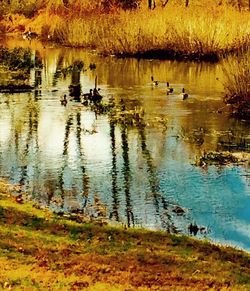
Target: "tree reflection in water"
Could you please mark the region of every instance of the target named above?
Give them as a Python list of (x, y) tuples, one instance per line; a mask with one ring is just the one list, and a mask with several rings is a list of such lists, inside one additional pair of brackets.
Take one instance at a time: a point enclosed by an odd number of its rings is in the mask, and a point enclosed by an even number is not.
[[(43, 57), (44, 68), (31, 73), (36, 89), (33, 94), (25, 94), (1, 95), (0, 105), (1, 115), (0, 166), (1, 176), (8, 176), (11, 182), (22, 184), (24, 189), (35, 199), (56, 211), (72, 212), (77, 211), (82, 214), (89, 214), (94, 205), (108, 209), (107, 217), (115, 221), (123, 222), (130, 226), (139, 225), (164, 229), (174, 231), (181, 226), (176, 220), (179, 209), (176, 204), (185, 206), (184, 210), (193, 208), (191, 212), (204, 222), (214, 216), (216, 227), (223, 229), (219, 222), (222, 218), (217, 208), (223, 203), (230, 206), (226, 209), (231, 216), (242, 213), (230, 198), (235, 188), (220, 192), (221, 182), (226, 183), (222, 178), (230, 175), (237, 178), (237, 199), (245, 202), (250, 183), (244, 181), (249, 178), (249, 170), (241, 168), (222, 168), (219, 173), (211, 167), (205, 171), (191, 166), (192, 161), (204, 151), (233, 150), (249, 151), (249, 130), (243, 122), (236, 123), (225, 115), (215, 113), (217, 108), (221, 108), (221, 101), (211, 99), (218, 96), (221, 89), (213, 81), (210, 87), (207, 80), (212, 80), (219, 74), (218, 67), (203, 64), (195, 65), (164, 62), (135, 61), (131, 59), (119, 60), (112, 58), (104, 59), (94, 56), (91, 62), (98, 64), (94, 72), (78, 71), (74, 73), (70, 69), (75, 60), (82, 59), (86, 65), (89, 59), (78, 50), (67, 53), (66, 50), (54, 49), (52, 54), (42, 48), (40, 53)], [(104, 98), (102, 103), (98, 105), (84, 106), (80, 103), (68, 101), (67, 106), (62, 107), (59, 100), (61, 95), (68, 91), (70, 84), (80, 85), (86, 93), (92, 87), (97, 74)], [(151, 72), (153, 66), (155, 77), (162, 80), (165, 75), (177, 91), (187, 82), (192, 96), (186, 103), (178, 99), (177, 95), (166, 96), (166, 87), (160, 83), (153, 91), (149, 83)], [(94, 130), (86, 126), (89, 116), (96, 117)], [(208, 185), (212, 185), (216, 194), (210, 193)], [(157, 117), (159, 124), (151, 124)], [(110, 95), (116, 96), (108, 103)], [(183, 220), (190, 217), (184, 213)], [(194, 85), (191, 80), (199, 80)], [(208, 113), (210, 118), (204, 118)]]
[(111, 142), (112, 162), (112, 167), (111, 171), (112, 183), (112, 198), (113, 200), (112, 205), (113, 209), (111, 212), (110, 218), (112, 219), (114, 216), (114, 220), (119, 221), (119, 201), (118, 194), (117, 175), (118, 175), (117, 166), (116, 146), (115, 131), (115, 124), (110, 118), (110, 136)]
[(85, 208), (86, 207), (89, 194), (89, 178), (86, 172), (84, 156), (82, 150), (82, 144), (81, 137), (82, 137), (81, 133), (82, 129), (81, 124), (81, 112), (77, 112), (77, 123), (76, 132), (78, 149), (80, 162), (80, 166), (82, 175), (82, 186), (83, 190), (82, 193), (84, 201), (83, 204), (83, 208)]
[[(144, 119), (144, 112), (140, 103), (137, 101), (133, 103), (127, 101), (121, 98), (117, 103), (112, 105), (112, 109), (109, 113), (111, 145), (112, 149), (112, 164), (113, 206), (113, 212), (115, 212), (118, 221), (118, 209), (117, 204), (118, 200), (117, 193), (117, 177), (118, 173), (116, 168), (115, 137), (115, 125), (121, 129), (121, 144), (123, 161), (122, 174), (123, 172), (124, 189), (126, 208), (125, 208), (128, 227), (136, 225), (133, 210), (133, 205), (131, 201), (131, 168), (129, 156), (129, 149), (128, 134), (136, 128), (138, 132), (138, 139), (140, 142), (140, 146), (143, 158), (145, 159), (147, 167), (146, 171), (150, 187), (151, 193), (146, 193), (145, 202), (152, 200), (155, 210), (155, 217), (157, 221), (160, 217), (161, 223), (161, 227), (170, 232), (176, 232), (176, 227), (175, 227), (168, 207), (168, 203), (161, 193), (155, 167), (151, 153), (147, 146), (146, 129), (146, 123)], [(160, 203), (162, 204), (160, 208)], [(136, 207), (135, 203), (134, 207)]]

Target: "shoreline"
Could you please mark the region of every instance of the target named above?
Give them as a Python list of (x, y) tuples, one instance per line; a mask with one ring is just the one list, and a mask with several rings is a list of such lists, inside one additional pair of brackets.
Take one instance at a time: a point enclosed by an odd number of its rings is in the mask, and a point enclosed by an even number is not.
[(37, 289), (48, 289), (79, 290), (84, 287), (88, 290), (102, 290), (107, 287), (113, 290), (167, 290), (171, 288), (178, 288), (178, 290), (200, 290), (206, 288), (237, 290), (247, 290), (250, 286), (250, 253), (230, 247), (221, 246), (182, 235), (170, 234), (158, 231), (151, 231), (143, 229), (129, 229), (93, 223), (79, 223), (59, 217), (48, 211), (35, 208), (30, 202), (25, 202), (11, 196), (5, 183), (0, 182), (0, 219), (1, 253), (0, 260), (3, 270), (0, 275), (0, 287), (12, 289), (26, 288), (30, 290)]

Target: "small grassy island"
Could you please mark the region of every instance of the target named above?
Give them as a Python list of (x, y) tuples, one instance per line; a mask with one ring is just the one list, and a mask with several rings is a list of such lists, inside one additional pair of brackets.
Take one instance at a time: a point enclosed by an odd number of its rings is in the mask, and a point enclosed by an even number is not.
[(87, 222), (81, 223), (57, 216), (45, 209), (40, 209), (30, 202), (25, 202), (25, 195), (21, 193), (15, 197), (9, 194), (10, 186), (1, 181), (0, 188), (1, 267), (0, 280), (0, 288), (15, 290), (103, 290), (107, 288), (113, 290), (250, 290), (250, 257), (247, 253), (228, 247), (223, 247), (211, 244), (206, 241), (199, 241), (186, 236), (169, 234), (162, 232), (147, 231), (142, 229), (126, 229), (122, 227), (114, 227), (99, 223)]

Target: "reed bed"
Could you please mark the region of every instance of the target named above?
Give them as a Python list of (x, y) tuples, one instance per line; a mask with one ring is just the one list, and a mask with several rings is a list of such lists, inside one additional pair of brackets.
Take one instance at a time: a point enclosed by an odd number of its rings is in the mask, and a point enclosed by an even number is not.
[(230, 59), (227, 65), (224, 69), (226, 81), (225, 81), (224, 85), (226, 93), (225, 102), (231, 106), (232, 110), (232, 114), (242, 118), (250, 119), (250, 57), (249, 59), (250, 52), (250, 48), (248, 51), (240, 56), (236, 59)]
[[(124, 56), (132, 56), (153, 57), (155, 56), (165, 58), (180, 58), (217, 60), (222, 56), (246, 47), (250, 41), (250, 23), (249, 12), (240, 12), (230, 7), (204, 8), (199, 6), (187, 9), (181, 6), (170, 5), (166, 8), (152, 11), (145, 9), (141, 9), (133, 11), (121, 11), (114, 13), (104, 14), (99, 12), (86, 14), (82, 13), (77, 16), (69, 13), (67, 18), (59, 15), (49, 16), (46, 19), (42, 14), (39, 22), (39, 16), (34, 22), (34, 26), (48, 25), (53, 36), (57, 41), (65, 45), (79, 47), (88, 47), (95, 48), (105, 54), (112, 54)], [(50, 21), (52, 16), (53, 22)]]
[[(68, 1), (68, 6), (64, 5), (62, 0), (48, 1), (46, 7), (36, 13), (35, 17), (28, 22), (30, 27), (44, 38), (48, 35), (54, 40), (64, 45), (78, 47), (89, 47), (94, 48), (104, 54), (113, 54), (123, 56), (129, 56), (167, 58), (181, 58), (216, 61), (223, 56), (248, 46), (250, 41), (250, 19), (248, 10), (239, 11), (231, 6), (225, 5), (218, 6), (210, 4), (198, 3), (187, 8), (176, 3), (168, 3), (164, 9), (159, 7), (152, 11), (142, 5), (140, 9), (131, 10), (113, 9), (108, 12), (103, 10), (101, 5), (94, 1), (91, 6), (90, 1)], [(9, 26), (13, 25), (13, 19)], [(26, 24), (25, 29), (29, 29)], [(4, 25), (8, 27), (8, 23)]]

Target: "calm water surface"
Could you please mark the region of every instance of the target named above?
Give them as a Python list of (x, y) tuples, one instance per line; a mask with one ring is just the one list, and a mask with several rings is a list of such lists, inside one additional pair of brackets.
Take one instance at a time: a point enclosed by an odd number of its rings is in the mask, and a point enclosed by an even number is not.
[[(250, 172), (248, 166), (211, 166), (204, 168), (194, 166), (195, 160), (205, 152), (216, 150), (237, 150), (250, 151), (250, 129), (248, 123), (230, 118), (222, 101), (223, 93), (223, 75), (222, 64), (187, 63), (181, 62), (151, 60), (117, 59), (113, 57), (100, 57), (94, 52), (87, 52), (79, 49), (55, 48), (40, 43), (8, 40), (5, 44), (10, 47), (19, 46), (31, 46), (35, 57), (42, 59), (43, 70), (31, 70), (29, 82), (37, 87), (33, 93), (11, 94), (0, 93), (0, 176), (8, 179), (12, 184), (20, 184), (33, 199), (57, 212), (80, 212), (95, 217), (105, 217), (113, 221), (122, 222), (130, 226), (140, 226), (156, 229), (176, 229), (187, 234), (189, 222), (194, 222), (209, 229), (207, 237), (216, 241), (250, 250)], [(78, 102), (70, 101), (65, 107), (60, 104), (60, 96), (68, 93), (68, 87), (76, 78), (70, 73), (63, 75), (61, 70), (72, 64), (76, 60), (83, 60), (86, 70), (82, 71), (78, 77), (83, 93), (94, 87), (95, 76), (98, 76), (98, 83), (106, 104), (112, 99), (115, 105), (126, 110), (135, 110), (145, 113), (141, 116), (142, 126), (129, 126), (112, 122), (108, 114), (98, 114)], [(184, 86), (190, 97), (184, 102), (179, 94)], [(174, 89), (174, 94), (166, 95), (166, 84), (167, 80)], [(151, 75), (161, 83), (156, 87), (152, 86), (150, 79)], [(175, 211), (178, 206), (185, 210), (185, 215), (178, 215)], [(90, 63), (96, 64), (96, 69), (89, 70)], [(222, 107), (223, 114), (218, 113)]]

